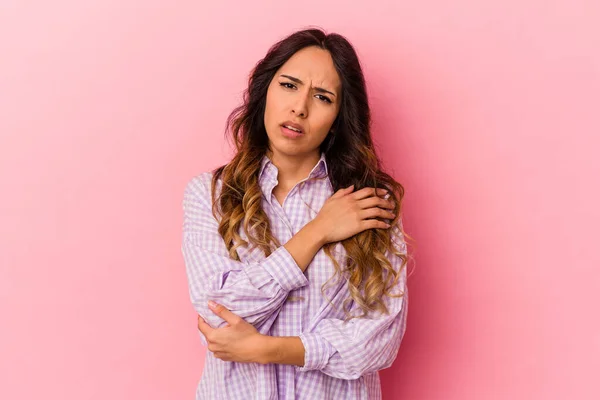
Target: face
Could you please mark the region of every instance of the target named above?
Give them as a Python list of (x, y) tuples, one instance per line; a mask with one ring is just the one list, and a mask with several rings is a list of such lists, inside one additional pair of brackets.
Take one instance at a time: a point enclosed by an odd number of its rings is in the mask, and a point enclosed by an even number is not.
[[(313, 46), (302, 49), (294, 54), (275, 74), (268, 88), (264, 118), (264, 122), (269, 141), (271, 151), (277, 156), (298, 156), (319, 154), (319, 147), (327, 136), (338, 114), (341, 100), (341, 82), (328, 51)], [(303, 132), (297, 133), (282, 126), (293, 124)]]

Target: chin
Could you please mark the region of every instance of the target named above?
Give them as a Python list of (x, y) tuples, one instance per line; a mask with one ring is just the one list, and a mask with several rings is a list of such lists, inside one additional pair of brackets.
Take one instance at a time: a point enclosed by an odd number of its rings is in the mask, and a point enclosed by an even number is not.
[(270, 146), (273, 152), (289, 156), (295, 156), (303, 154), (307, 152), (306, 146), (291, 142), (281, 143), (283, 141), (277, 141), (275, 142), (271, 141)]
[(295, 156), (300, 155), (306, 153), (306, 152), (302, 147), (298, 146), (290, 145), (292, 146), (275, 146), (273, 147), (274, 151), (280, 154), (288, 156)]

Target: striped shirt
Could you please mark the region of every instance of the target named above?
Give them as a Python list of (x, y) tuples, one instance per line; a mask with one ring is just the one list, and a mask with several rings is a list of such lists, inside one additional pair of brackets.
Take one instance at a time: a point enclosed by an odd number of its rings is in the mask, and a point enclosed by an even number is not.
[[(283, 245), (314, 217), (334, 191), (328, 176), (324, 152), (308, 177), (292, 187), (281, 206), (272, 191), (277, 186), (278, 169), (267, 156), (263, 156), (258, 179), (263, 196), (260, 204), (269, 219), (272, 233), (282, 245), (266, 257), (259, 248), (238, 247), (239, 261), (230, 258), (224, 242), (217, 231), (218, 223), (211, 211), (211, 172), (204, 172), (192, 178), (186, 185), (183, 201), (184, 216), (182, 249), (188, 281), (191, 301), (197, 313), (214, 328), (223, 326), (225, 322), (208, 308), (207, 300), (214, 300), (255, 326), (260, 333), (272, 336), (299, 336), (305, 348), (305, 365), (243, 363), (223, 361), (207, 351), (204, 369), (196, 391), (196, 400), (253, 400), (382, 399), (378, 371), (390, 366), (396, 357), (406, 326), (408, 295), (406, 283), (406, 268), (402, 268), (399, 284), (391, 292), (396, 294), (405, 291), (405, 296), (384, 299), (390, 315), (371, 315), (344, 323), (343, 301), (349, 296), (346, 278), (329, 280), (324, 297), (320, 289), (335, 273), (334, 264), (321, 247), (304, 273)], [(392, 238), (403, 253), (407, 250), (400, 230), (394, 225)], [(336, 260), (343, 266), (345, 250), (338, 242), (333, 249)], [(401, 258), (387, 253), (396, 271), (400, 270)], [(201, 342), (207, 346), (205, 337), (200, 333)], [(222, 183), (219, 179), (216, 190), (220, 191)], [(248, 239), (241, 228), (240, 237)], [(353, 301), (351, 311), (358, 311)]]

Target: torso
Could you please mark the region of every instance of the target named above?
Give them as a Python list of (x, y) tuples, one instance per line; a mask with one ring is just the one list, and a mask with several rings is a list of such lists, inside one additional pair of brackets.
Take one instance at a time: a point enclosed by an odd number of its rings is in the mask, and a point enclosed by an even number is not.
[(283, 203), (287, 195), (291, 189), (292, 188), (285, 188), (280, 185), (277, 185), (273, 190), (273, 194), (276, 199), (281, 206), (283, 206)]

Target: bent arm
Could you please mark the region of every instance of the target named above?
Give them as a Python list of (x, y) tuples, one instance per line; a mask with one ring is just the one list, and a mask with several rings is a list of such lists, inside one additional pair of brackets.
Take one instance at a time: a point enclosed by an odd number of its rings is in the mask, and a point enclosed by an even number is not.
[(366, 329), (365, 334), (352, 336), (352, 328), (348, 329), (341, 328), (341, 321), (332, 319), (324, 320), (317, 332), (303, 333), (299, 336), (287, 337), (267, 337), (264, 358), (266, 363), (271, 363), (293, 365), (300, 371), (318, 370), (330, 376), (341, 379), (356, 379), (364, 375), (390, 367), (397, 355), (405, 330), (406, 324), (407, 308), (403, 305), (403, 310), (389, 325), (383, 321), (373, 323), (368, 327), (362, 327), (354, 326), (354, 330)]
[(341, 320), (329, 319), (322, 320), (314, 332), (303, 332), (299, 337), (305, 350), (304, 364), (298, 367), (299, 371), (319, 370), (328, 375), (342, 379), (356, 379), (364, 375), (390, 367), (396, 357), (405, 331), (406, 325), (408, 298), (408, 290), (404, 296), (399, 299), (399, 303), (390, 315), (377, 320), (360, 320), (352, 324), (353, 320), (344, 325)]
[(206, 173), (192, 179), (187, 185), (184, 193), (183, 206), (184, 212), (182, 250), (185, 264), (191, 302), (198, 314), (214, 328), (223, 326), (227, 323), (208, 308), (208, 300), (216, 301), (255, 326), (261, 333), (267, 334), (289, 292), (308, 284), (304, 271), (321, 246), (318, 236), (313, 234), (313, 227), (307, 225), (289, 241), (264, 259), (257, 262), (243, 262), (231, 259), (224, 242), (218, 232), (218, 223), (212, 213), (210, 190), (210, 174)]
[(391, 292), (396, 295), (404, 293), (402, 297), (386, 297), (384, 301), (389, 311), (388, 315), (364, 318), (356, 318), (346, 322), (340, 319), (328, 318), (317, 321), (312, 328), (294, 337), (274, 337), (268, 341), (266, 358), (270, 362), (297, 366), (297, 371), (307, 371), (318, 370), (332, 377), (343, 379), (356, 379), (367, 374), (390, 367), (397, 355), (406, 327), (408, 304), (408, 288), (406, 284), (406, 268), (401, 269), (402, 261), (400, 257), (392, 255), (390, 259), (395, 270), (400, 273), (400, 279)]

